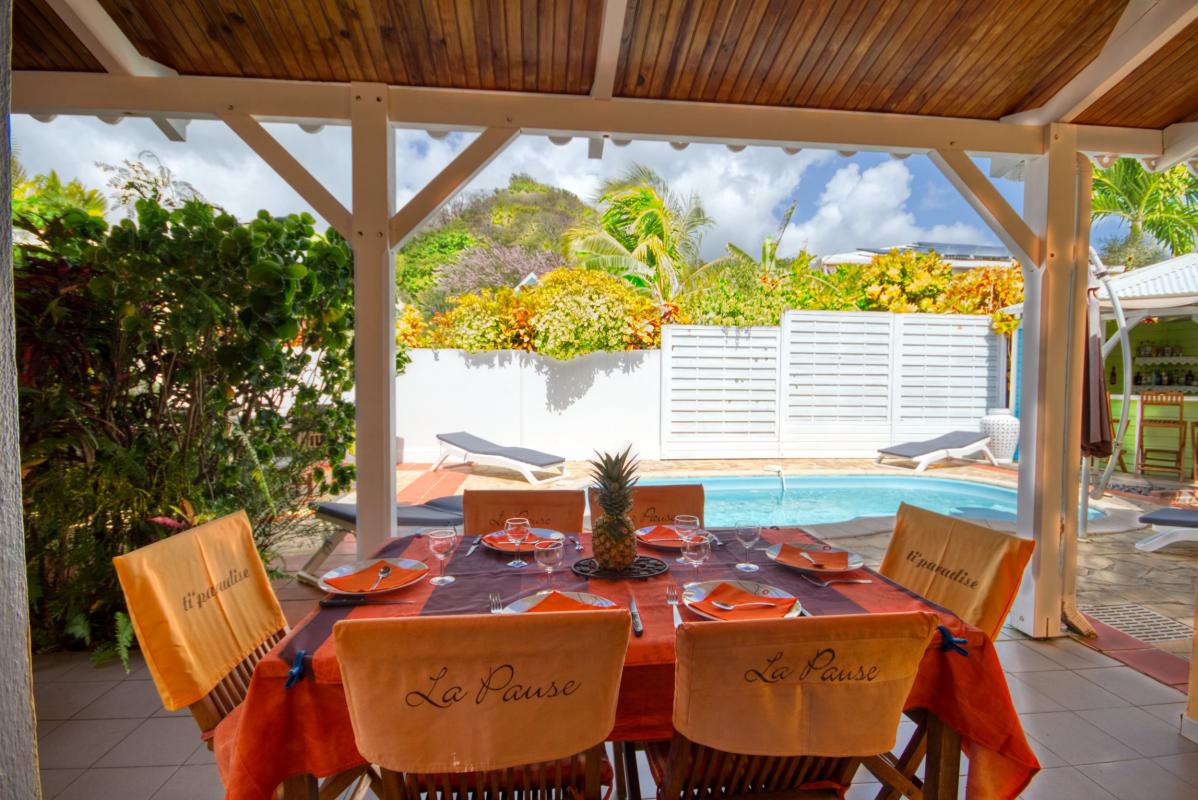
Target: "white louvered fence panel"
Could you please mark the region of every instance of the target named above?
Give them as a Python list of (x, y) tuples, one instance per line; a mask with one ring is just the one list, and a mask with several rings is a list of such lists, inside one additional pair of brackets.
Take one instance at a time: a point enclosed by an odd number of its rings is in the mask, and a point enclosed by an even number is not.
[(662, 339), (662, 452), (664, 458), (733, 457), (778, 455), (779, 328), (769, 327), (736, 329), (707, 326), (665, 326)]

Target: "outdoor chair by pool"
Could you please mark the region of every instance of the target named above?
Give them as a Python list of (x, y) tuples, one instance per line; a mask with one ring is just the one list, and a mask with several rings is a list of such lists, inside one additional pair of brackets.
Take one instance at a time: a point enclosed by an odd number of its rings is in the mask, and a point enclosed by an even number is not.
[(566, 533), (578, 533), (582, 531), (585, 512), (585, 499), (581, 490), (466, 490), (463, 495), (463, 533), (467, 536), (476, 536), (502, 530), (507, 519), (525, 517), (533, 528), (545, 528)]
[(1151, 535), (1135, 543), (1136, 549), (1143, 552), (1154, 552), (1172, 544), (1184, 542), (1198, 542), (1198, 509), (1165, 507), (1140, 516), (1138, 521), (1152, 526), (1155, 532)]
[[(215, 751), (218, 770), (227, 775), (240, 718), (241, 704), (248, 691), (254, 667), (286, 633), (286, 621), (272, 589), (252, 536), (249, 519), (242, 511), (171, 536), (113, 560), (143, 656), (166, 710), (189, 709), (209, 747)], [(331, 776), (321, 788), (321, 797), (336, 797), (366, 772), (361, 768)]]
[[(439, 469), (451, 455), (460, 458), (463, 463), (472, 462), (482, 465), (502, 467), (518, 471), (530, 484), (538, 484), (561, 479), (568, 476), (564, 458), (528, 448), (502, 446), (464, 431), (435, 435), (440, 444), (441, 455), (429, 470)], [(534, 472), (555, 473), (546, 478), (536, 478)]]
[(922, 472), (935, 463), (952, 458), (964, 459), (980, 453), (992, 464), (997, 465), (997, 461), (989, 450), (989, 436), (975, 431), (954, 431), (932, 439), (921, 441), (902, 443), (878, 450), (876, 463), (881, 464), (886, 457), (902, 459), (915, 462), (915, 472)]
[[(701, 483), (658, 485), (644, 486), (640, 485), (632, 487), (632, 507), (629, 513), (637, 529), (647, 526), (672, 523), (675, 517), (682, 515), (692, 515), (698, 517), (701, 527), (704, 523), (704, 489)], [(588, 487), (588, 501), (593, 523), (597, 506), (598, 490), (594, 487)]]
[(672, 740), (648, 744), (647, 757), (662, 800), (716, 796), (821, 799), (839, 798), (862, 763), (869, 765), (894, 746), (903, 708), (936, 625), (933, 613), (908, 613), (743, 621), (735, 624), (685, 623), (678, 628)]
[[(966, 622), (979, 628), (994, 640), (1003, 626), (1020, 587), (1024, 570), (1033, 552), (1034, 541), (903, 503), (899, 507), (894, 531), (879, 569), (881, 574), (952, 612)], [(908, 777), (912, 776), (924, 757), (927, 746), (927, 724), (920, 714), (913, 714), (918, 726), (902, 754), (883, 756), (885, 762)], [(899, 792), (884, 789), (878, 796), (879, 800), (898, 798)]]
[(605, 758), (603, 743), (613, 727), (630, 623), (629, 613), (623, 609), (572, 612), (355, 620), (341, 621), (333, 630), (357, 750), (381, 771), (371, 782), (381, 800), (418, 800), (422, 793), (443, 800), (512, 798), (514, 792), (541, 800), (599, 800), (602, 785), (611, 785), (612, 770)]

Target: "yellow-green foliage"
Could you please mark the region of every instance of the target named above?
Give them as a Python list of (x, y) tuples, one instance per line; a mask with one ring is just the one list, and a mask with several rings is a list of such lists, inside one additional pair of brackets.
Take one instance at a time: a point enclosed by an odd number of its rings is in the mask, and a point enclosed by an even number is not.
[(430, 333), (430, 344), (435, 346), (456, 348), (474, 352), (513, 348), (513, 343), (507, 331), (507, 324), (517, 303), (512, 289), (502, 288), (497, 290), (483, 289), (475, 293), (460, 295), (452, 299), (450, 311), (436, 317)]
[(548, 273), (534, 290), (521, 297), (531, 311), (532, 341), (537, 352), (563, 360), (596, 351), (613, 351), (626, 349), (639, 323), (657, 316), (655, 308), (648, 298), (638, 293), (627, 283), (607, 273), (593, 270), (566, 268)]
[(951, 268), (934, 253), (921, 253), (892, 249), (887, 254), (876, 257), (861, 269), (862, 299), (857, 303), (862, 310), (876, 310), (896, 312), (932, 312), (952, 279)]

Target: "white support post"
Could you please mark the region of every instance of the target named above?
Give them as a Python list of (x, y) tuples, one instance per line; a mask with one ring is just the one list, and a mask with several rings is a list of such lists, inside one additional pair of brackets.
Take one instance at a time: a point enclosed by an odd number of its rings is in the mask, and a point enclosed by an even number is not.
[(232, 112), (221, 113), (220, 118), (294, 190), (343, 237), (348, 241), (353, 241), (350, 212), (305, 168), (260, 124), (251, 115)]
[(1163, 140), (1163, 154), (1158, 158), (1151, 159), (1153, 171), (1162, 172), (1188, 160), (1198, 156), (1198, 122), (1184, 122), (1171, 125), (1164, 129), (1162, 136)]
[[(177, 72), (142, 55), (97, 0), (47, 0), (54, 11), (103, 67), (111, 74), (120, 75), (152, 77), (175, 76)], [(169, 119), (163, 116), (153, 116), (152, 120), (170, 141), (185, 142), (187, 119)]]
[(992, 183), (973, 162), (966, 152), (953, 149), (940, 149), (929, 152), (930, 159), (998, 237), (1022, 263), (1040, 264), (1042, 241), (1015, 211)]
[(616, 75), (627, 8), (628, 0), (605, 0), (597, 53), (594, 77), (590, 94), (596, 99), (610, 99), (613, 95)]
[(352, 87), (351, 102), (353, 192), (352, 243), (354, 253), (355, 329), (355, 368), (357, 503), (357, 549), (359, 558), (366, 558), (396, 532), (395, 264), (388, 236), (388, 224), (395, 201), (395, 137), (388, 118), (388, 92), (383, 84), (354, 83)]
[(423, 188), (404, 205), (389, 221), (389, 236), (392, 247), (400, 247), (416, 230), (422, 223), (430, 217), (480, 171), (519, 133), (518, 129), (499, 127), (486, 129)]
[(1084, 313), (1076, 280), (1085, 280), (1088, 251), (1088, 221), (1084, 226), (1078, 221), (1088, 217), (1089, 196), (1081, 197), (1083, 185), (1088, 185), (1088, 164), (1077, 156), (1077, 129), (1073, 125), (1052, 125), (1047, 156), (1028, 161), (1025, 177), (1025, 217), (1031, 229), (1043, 238), (1042, 267), (1025, 271), (1025, 309), (1021, 395), (1022, 423), (1020, 451), (1018, 532), (1036, 541), (1034, 556), (1011, 615), (1011, 623), (1021, 631), (1039, 637), (1059, 635), (1062, 597), (1061, 540), (1064, 522), (1077, 508), (1077, 475), (1080, 441), (1070, 437), (1070, 419), (1080, 411), (1080, 380), (1070, 380), (1071, 368), (1081, 343), (1075, 340), (1076, 316)]

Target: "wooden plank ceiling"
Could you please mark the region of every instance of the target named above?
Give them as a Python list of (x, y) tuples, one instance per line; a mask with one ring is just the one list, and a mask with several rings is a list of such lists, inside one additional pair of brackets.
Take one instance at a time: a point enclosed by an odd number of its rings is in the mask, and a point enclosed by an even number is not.
[[(1129, 0), (791, 0), (628, 0), (614, 90), (615, 96), (902, 113), (991, 119), (1040, 106), (1097, 56)], [(591, 90), (604, 0), (99, 0), (141, 53), (184, 74), (332, 81), (373, 81), (401, 85), (582, 94)], [(1198, 116), (1198, 26), (1197, 22), (1084, 113), (1078, 122), (1157, 127)], [(14, 0), (14, 69), (101, 70), (96, 62), (42, 0)]]

